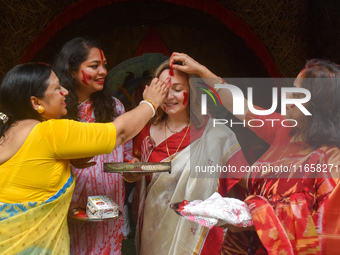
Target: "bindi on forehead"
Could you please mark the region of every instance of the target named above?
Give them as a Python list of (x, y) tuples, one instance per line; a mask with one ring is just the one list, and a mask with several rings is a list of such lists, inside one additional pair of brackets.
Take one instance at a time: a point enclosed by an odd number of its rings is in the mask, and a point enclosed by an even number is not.
[(169, 70), (169, 75), (172, 76), (174, 76), (174, 70), (172, 69)]

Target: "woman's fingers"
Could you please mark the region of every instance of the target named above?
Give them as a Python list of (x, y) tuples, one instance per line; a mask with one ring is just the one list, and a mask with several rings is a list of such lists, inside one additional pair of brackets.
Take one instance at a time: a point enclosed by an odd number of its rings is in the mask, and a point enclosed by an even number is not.
[(166, 92), (166, 94), (168, 90), (170, 85), (171, 85), (171, 77), (167, 77), (167, 78), (161, 85), (161, 87), (163, 91), (163, 93)]
[(171, 69), (173, 65), (175, 62), (181, 62), (183, 61), (186, 54), (175, 52), (173, 52), (170, 58), (170, 65)]
[[(170, 64), (171, 68), (184, 72), (188, 74), (198, 73), (199, 70), (201, 65), (189, 56), (187, 54), (174, 52), (171, 57), (170, 62)], [(176, 64), (176, 62), (180, 62), (182, 64)]]
[(185, 58), (184, 54), (175, 52), (171, 55), (170, 60), (170, 67), (175, 69), (180, 70), (181, 66), (180, 65), (175, 63), (176, 62), (182, 62), (182, 65), (184, 61), (185, 62), (184, 56)]
[(130, 163), (136, 163), (141, 161), (137, 158), (136, 157), (132, 158), (129, 162)]
[(163, 90), (167, 90), (166, 89), (170, 82), (171, 78), (172, 77), (166, 77), (168, 78), (164, 81), (157, 79), (159, 78), (154, 78), (151, 83), (150, 86), (150, 87), (153, 86), (157, 88), (159, 88)]
[(168, 93), (170, 81), (170, 77), (169, 77), (164, 81), (162, 81), (157, 78), (154, 78), (151, 83), (149, 87), (146, 87), (143, 94), (143, 98), (145, 99), (149, 99), (155, 102), (157, 105), (158, 106), (163, 102), (166, 95)]

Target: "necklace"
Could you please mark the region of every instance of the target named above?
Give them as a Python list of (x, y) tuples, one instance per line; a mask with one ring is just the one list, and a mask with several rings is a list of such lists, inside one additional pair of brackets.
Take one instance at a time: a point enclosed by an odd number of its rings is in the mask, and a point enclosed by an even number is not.
[(167, 123), (167, 118), (165, 121), (166, 128), (167, 127), (171, 133), (175, 134), (181, 132), (181, 130), (179, 131), (175, 131), (171, 130)]
[(88, 100), (89, 100), (90, 97), (89, 97), (83, 101), (78, 101), (78, 105), (81, 105), (82, 104)]
[[(167, 152), (169, 159), (168, 161), (170, 161), (174, 158), (176, 157), (177, 153), (183, 142), (188, 132), (190, 126), (190, 122), (187, 126), (187, 129), (178, 147), (177, 148), (175, 153), (171, 156), (170, 155), (168, 146), (167, 141), (166, 129), (167, 125), (164, 126), (165, 134), (165, 140)], [(176, 133), (178, 133), (177, 131)]]

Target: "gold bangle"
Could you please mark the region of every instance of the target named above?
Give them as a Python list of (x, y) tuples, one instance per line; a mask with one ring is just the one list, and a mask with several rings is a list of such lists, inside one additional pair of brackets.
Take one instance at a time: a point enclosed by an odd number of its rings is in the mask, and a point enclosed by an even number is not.
[(150, 99), (145, 99), (146, 101), (150, 102), (153, 106), (156, 111), (158, 107), (157, 106), (155, 102)]

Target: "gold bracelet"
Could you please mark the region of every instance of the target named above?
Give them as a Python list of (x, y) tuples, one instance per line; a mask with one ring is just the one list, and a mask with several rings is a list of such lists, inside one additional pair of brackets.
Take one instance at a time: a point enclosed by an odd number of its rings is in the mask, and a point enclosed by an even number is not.
[(157, 106), (155, 102), (150, 99), (145, 99), (146, 101), (150, 102), (153, 106), (156, 111), (158, 107)]

